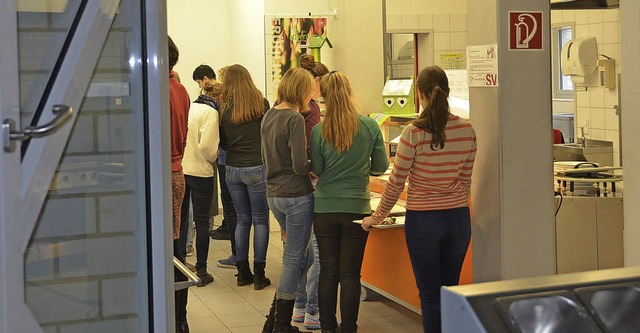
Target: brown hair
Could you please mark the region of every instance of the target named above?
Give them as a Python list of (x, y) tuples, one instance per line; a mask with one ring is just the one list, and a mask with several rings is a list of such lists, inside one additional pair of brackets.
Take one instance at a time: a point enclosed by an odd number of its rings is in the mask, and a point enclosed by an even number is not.
[(222, 114), (230, 110), (232, 112), (232, 122), (237, 125), (246, 123), (261, 118), (264, 114), (264, 99), (261, 92), (256, 87), (247, 69), (241, 65), (235, 64), (227, 68), (225, 75), (225, 80), (223, 84), (220, 99), (222, 103), (221, 110)]
[(302, 68), (292, 68), (287, 71), (282, 78), (279, 84), (277, 93), (279, 101), (288, 103), (297, 106), (301, 112), (308, 106), (304, 105), (304, 98), (313, 90), (313, 78), (309, 72)]
[(416, 84), (419, 91), (426, 97), (428, 104), (418, 117), (413, 123), (417, 127), (432, 134), (432, 138), (430, 146), (433, 151), (437, 147), (444, 148), (446, 139), (445, 129), (450, 113), (449, 109), (448, 96), (450, 91), (447, 77), (445, 72), (438, 66), (431, 66), (425, 68), (419, 73)]
[(219, 101), (220, 96), (222, 92), (222, 83), (221, 83), (217, 81), (207, 81), (202, 88), (203, 94), (213, 99), (217, 102)]
[(322, 134), (326, 141), (336, 148), (339, 154), (348, 149), (352, 146), (354, 138), (358, 129), (359, 115), (358, 111), (352, 100), (352, 90), (349, 82), (345, 75), (334, 71), (322, 77), (320, 83), (320, 90), (325, 102), (326, 107), (325, 118), (322, 124)]
[(166, 36), (168, 37), (168, 56), (169, 60), (168, 64), (169, 66), (169, 70), (173, 70), (174, 66), (177, 64), (179, 57), (179, 51), (176, 45), (170, 36)]
[(313, 56), (309, 54), (302, 54), (299, 58), (300, 67), (304, 68), (312, 74), (314, 78), (320, 77), (325, 75), (329, 73), (328, 68), (323, 64), (319, 62), (316, 62)]

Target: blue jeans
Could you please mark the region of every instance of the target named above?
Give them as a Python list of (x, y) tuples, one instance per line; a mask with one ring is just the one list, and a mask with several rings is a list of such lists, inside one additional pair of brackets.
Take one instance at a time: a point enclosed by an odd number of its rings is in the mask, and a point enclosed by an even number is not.
[(266, 256), (269, 237), (269, 210), (266, 197), (266, 177), (264, 165), (252, 167), (235, 167), (227, 165), (225, 178), (237, 215), (237, 225), (235, 235), (236, 256), (238, 261), (248, 261), (249, 241), (251, 228), (252, 224), (254, 228), (254, 262), (261, 263), (266, 263)]
[[(303, 274), (298, 285), (297, 296), (295, 304), (295, 308), (306, 308), (306, 313), (313, 315), (318, 314), (318, 284), (320, 269), (320, 264), (318, 247), (315, 235), (313, 233), (311, 240), (312, 245), (309, 252), (309, 260), (307, 260), (307, 274)], [(311, 255), (311, 250), (313, 250), (313, 255)]]
[(430, 211), (406, 211), (405, 230), (406, 241), (420, 297), (424, 332), (441, 332), (440, 293), (441, 286), (450, 286), (458, 284), (463, 263), (469, 244), (471, 235), (469, 207), (463, 207), (454, 209)]
[(284, 246), (283, 259), (283, 268), (276, 294), (277, 299), (293, 300), (296, 299), (298, 285), (306, 270), (309, 256), (313, 257), (313, 250), (308, 247), (311, 239), (313, 208), (313, 193), (301, 197), (285, 198), (278, 197), (268, 198), (268, 203), (270, 208), (286, 235), (286, 241)]
[(223, 220), (222, 225), (225, 225), (230, 236), (231, 249), (232, 255), (236, 256), (235, 237), (234, 237), (237, 225), (237, 213), (226, 182), (226, 165), (217, 163), (217, 165), (220, 187), (220, 200), (222, 204), (223, 210)]

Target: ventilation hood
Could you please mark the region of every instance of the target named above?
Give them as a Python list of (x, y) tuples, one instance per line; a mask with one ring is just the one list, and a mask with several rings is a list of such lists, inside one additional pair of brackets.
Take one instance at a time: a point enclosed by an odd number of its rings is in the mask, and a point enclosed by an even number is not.
[(618, 8), (619, 6), (619, 0), (551, 0), (551, 10), (574, 9), (595, 9)]

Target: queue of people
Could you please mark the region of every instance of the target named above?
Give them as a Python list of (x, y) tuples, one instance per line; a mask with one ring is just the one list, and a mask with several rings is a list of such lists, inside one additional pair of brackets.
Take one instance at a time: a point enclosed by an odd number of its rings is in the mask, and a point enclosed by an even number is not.
[[(417, 78), (417, 92), (422, 110), (417, 119), (403, 129), (391, 175), (378, 208), (372, 215), (368, 176), (383, 174), (390, 166), (381, 130), (376, 122), (364, 114), (353, 101), (353, 91), (346, 75), (337, 71), (330, 71), (307, 54), (300, 58), (301, 68), (291, 68), (283, 76), (277, 90), (277, 99), (272, 107), (255, 85), (247, 69), (237, 64), (220, 69), (218, 78), (211, 67), (203, 64), (194, 70), (193, 78), (199, 85), (202, 93), (192, 104), (185, 88), (176, 79), (173, 69), (180, 55), (177, 48), (169, 37), (170, 102), (171, 122), (174, 256), (185, 263), (189, 225), (195, 220), (196, 272), (203, 286), (214, 282), (207, 261), (210, 237), (226, 232), (231, 242), (232, 255), (218, 260), (218, 266), (236, 268), (236, 284), (262, 290), (273, 283), (266, 275), (270, 211), (282, 229), (284, 245), (281, 275), (262, 333), (295, 333), (300, 331), (292, 322), (301, 322), (308, 330), (320, 329), (324, 333), (357, 333), (361, 286), (360, 275), (369, 229), (385, 219), (408, 181), (406, 239), (420, 297), (425, 332), (440, 332), (439, 286), (457, 284), (470, 236), (468, 198), (476, 146), (475, 132), (468, 121), (451, 115), (447, 101), (449, 90), (446, 74), (437, 66), (425, 68)], [(218, 171), (225, 229), (211, 231), (210, 214), (215, 178), (214, 169)], [(187, 290), (176, 291), (176, 333), (189, 332), (186, 314)], [(322, 121), (317, 99), (324, 98), (325, 112)], [(253, 258), (249, 257), (250, 235), (253, 227)], [(337, 320), (338, 290), (341, 320)], [(185, 280), (184, 276), (176, 270), (176, 280)], [(354, 220), (363, 220), (362, 226), (355, 224)], [(191, 205), (193, 218), (188, 215)]]

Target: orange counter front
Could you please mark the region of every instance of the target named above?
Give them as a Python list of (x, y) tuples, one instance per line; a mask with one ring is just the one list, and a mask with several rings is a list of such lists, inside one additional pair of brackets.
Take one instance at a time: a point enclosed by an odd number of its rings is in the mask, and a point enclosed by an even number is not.
[[(363, 286), (385, 296), (414, 311), (420, 313), (420, 302), (405, 239), (404, 228), (377, 229), (373, 228), (370, 232), (366, 247), (362, 271), (362, 278)], [(460, 284), (468, 284), (472, 282), (472, 248), (470, 244), (463, 266), (460, 280)], [(372, 192), (382, 193), (387, 180), (376, 177), (371, 177), (370, 188)], [(401, 199), (406, 199), (406, 192), (401, 195)]]

